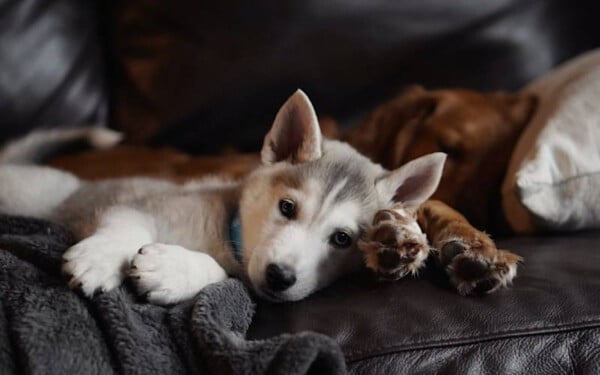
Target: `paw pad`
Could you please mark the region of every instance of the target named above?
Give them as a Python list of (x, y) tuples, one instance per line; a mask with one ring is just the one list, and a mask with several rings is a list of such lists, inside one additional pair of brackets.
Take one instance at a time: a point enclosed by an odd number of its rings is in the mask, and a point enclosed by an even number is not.
[(397, 238), (396, 229), (389, 225), (383, 225), (378, 229), (377, 229), (373, 236), (373, 240), (382, 244), (390, 246), (393, 246), (397, 244)]
[(478, 282), (477, 283), (474, 288), (472, 293), (476, 295), (482, 295), (487, 293), (493, 290), (499, 286), (499, 281), (495, 279), (485, 279)]
[(457, 256), (463, 253), (466, 249), (466, 245), (459, 241), (450, 241), (442, 246), (441, 251), (441, 261), (444, 266), (448, 264)]
[[(380, 279), (389, 280), (396, 280), (408, 274), (415, 274), (423, 267), (429, 252), (429, 246), (426, 238), (414, 218), (408, 212), (402, 211), (402, 213), (389, 209), (379, 211), (374, 215), (372, 227), (368, 231), (364, 239), (358, 243), (365, 256), (366, 265), (378, 275)], [(397, 210), (403, 210), (401, 206)]]
[(488, 273), (489, 265), (477, 259), (468, 258), (458, 259), (455, 266), (455, 270), (458, 275), (464, 280), (469, 281), (477, 280), (482, 278)]

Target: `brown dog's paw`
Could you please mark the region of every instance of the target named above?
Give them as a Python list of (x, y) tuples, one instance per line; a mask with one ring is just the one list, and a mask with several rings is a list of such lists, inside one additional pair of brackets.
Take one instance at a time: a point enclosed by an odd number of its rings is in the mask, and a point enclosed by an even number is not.
[(452, 284), (462, 296), (488, 294), (507, 286), (511, 283), (517, 272), (517, 265), (523, 258), (505, 250), (498, 250), (490, 239), (485, 234), (481, 233), (470, 239), (456, 239), (444, 243), (439, 250), (439, 260), (449, 277)]
[(382, 210), (376, 213), (371, 227), (367, 232), (365, 238), (359, 242), (359, 248), (364, 252), (366, 266), (375, 272), (380, 280), (390, 281), (399, 279), (409, 274), (416, 274), (424, 265), (429, 253), (429, 247), (426, 237), (412, 216), (399, 208)]

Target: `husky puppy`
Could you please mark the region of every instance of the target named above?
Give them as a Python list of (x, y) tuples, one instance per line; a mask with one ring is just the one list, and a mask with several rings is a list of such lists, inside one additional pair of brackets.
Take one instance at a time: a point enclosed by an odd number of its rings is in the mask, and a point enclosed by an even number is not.
[[(63, 254), (63, 272), (71, 276), (68, 286), (79, 289), (87, 296), (117, 288), (128, 275), (150, 302), (161, 304), (173, 303), (190, 298), (207, 285), (234, 275), (247, 280), (259, 296), (274, 301), (292, 301), (301, 299), (362, 266), (363, 260), (357, 244), (377, 211), (395, 202), (416, 207), (429, 198), (439, 183), (446, 154), (438, 153), (421, 157), (392, 172), (385, 170), (342, 142), (323, 139), (314, 109), (306, 95), (300, 90), (291, 96), (278, 112), (261, 151), (262, 165), (241, 182), (210, 178), (181, 185), (145, 178), (130, 178), (87, 182), (65, 172), (40, 166), (0, 165), (0, 212), (41, 217), (65, 224), (80, 240)], [(411, 189), (400, 189), (409, 180)]]

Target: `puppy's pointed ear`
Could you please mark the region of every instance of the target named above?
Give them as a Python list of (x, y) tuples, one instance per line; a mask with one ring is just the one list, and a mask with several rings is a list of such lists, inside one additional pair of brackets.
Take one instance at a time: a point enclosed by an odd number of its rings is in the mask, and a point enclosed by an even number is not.
[(261, 157), (264, 164), (270, 164), (286, 160), (292, 163), (300, 163), (307, 162), (319, 159), (322, 155), (322, 137), (317, 117), (310, 101), (303, 91), (297, 90), (284, 104), (277, 114), (271, 129), (265, 138), (261, 153)]
[(444, 165), (446, 158), (446, 154), (437, 152), (420, 157), (385, 175), (376, 182), (376, 189), (382, 202), (389, 203), (401, 202), (409, 208), (416, 208), (429, 199), (438, 187), (442, 174)]

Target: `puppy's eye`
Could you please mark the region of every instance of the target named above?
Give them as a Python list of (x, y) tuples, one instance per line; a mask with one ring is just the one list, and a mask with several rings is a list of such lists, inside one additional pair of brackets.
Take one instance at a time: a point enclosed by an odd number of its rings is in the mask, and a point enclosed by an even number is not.
[(282, 215), (287, 218), (289, 219), (293, 219), (295, 215), (296, 211), (296, 206), (295, 202), (289, 199), (283, 199), (279, 201), (279, 209)]
[(350, 236), (346, 233), (342, 231), (336, 231), (331, 235), (330, 239), (330, 243), (334, 246), (338, 248), (346, 248), (350, 246), (352, 242), (352, 240)]

